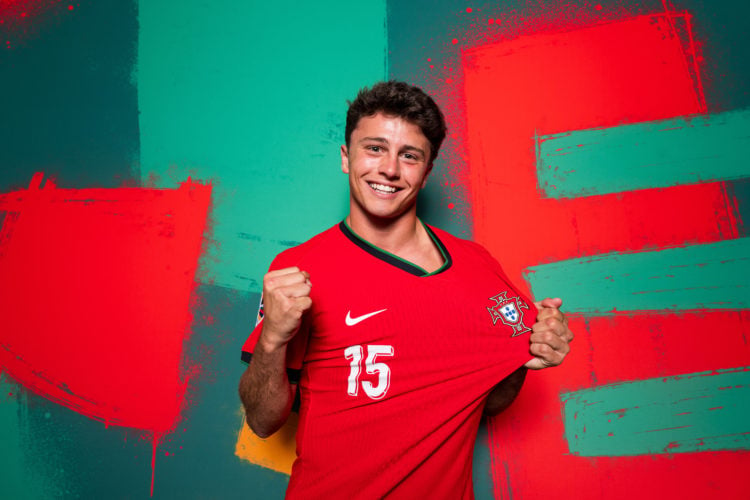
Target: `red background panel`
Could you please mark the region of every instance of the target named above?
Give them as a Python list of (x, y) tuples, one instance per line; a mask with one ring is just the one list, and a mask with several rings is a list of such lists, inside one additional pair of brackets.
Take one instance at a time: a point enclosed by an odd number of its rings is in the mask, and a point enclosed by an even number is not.
[(145, 429), (161, 433), (173, 427), (184, 397), (187, 371), (181, 369), (183, 345), (191, 323), (190, 303), (212, 187), (187, 181), (175, 190), (129, 188), (68, 190), (56, 189), (50, 181), (42, 190), (38, 187), (41, 176), (37, 173), (30, 189), (3, 195), (0, 208), (9, 211), (0, 234), (0, 317), (4, 318), (0, 338), (0, 366), (24, 386), (105, 423)]
[[(655, 189), (563, 200), (543, 199), (536, 182), (535, 137), (540, 135), (674, 117), (704, 112), (704, 100), (695, 70), (686, 17), (667, 13), (622, 20), (575, 30), (543, 33), (468, 49), (463, 54), (464, 87), (466, 103), (466, 141), (476, 240), (485, 245), (503, 264), (510, 276), (519, 279), (526, 267), (569, 258), (615, 251), (651, 250), (688, 243), (710, 242), (738, 236), (722, 183)], [(744, 365), (748, 354), (741, 335), (733, 335), (735, 343), (728, 347), (721, 332), (736, 332), (743, 327), (743, 316), (737, 313), (700, 314), (575, 318), (570, 324), (577, 334), (573, 353), (562, 367), (548, 372), (531, 373), (517, 402), (507, 411), (489, 422), (495, 493), (500, 498), (542, 498), (553, 494), (562, 498), (665, 498), (711, 496), (713, 484), (722, 484), (722, 495), (738, 494), (743, 489), (732, 465), (737, 453), (713, 452), (697, 454), (586, 458), (569, 455), (565, 439), (560, 394), (594, 385)]]
[(746, 478), (738, 472), (738, 464), (747, 463), (747, 452), (721, 451), (616, 457), (579, 457), (568, 451), (559, 393), (591, 386), (745, 365), (750, 355), (749, 348), (739, 335), (721, 335), (721, 328), (736, 332), (745, 328), (750, 318), (746, 312), (688, 313), (676, 316), (573, 318), (570, 325), (577, 334), (573, 354), (564, 365), (553, 370), (530, 373), (522, 391), (510, 409), (489, 421), (490, 447), (495, 495), (499, 498), (547, 498), (550, 492), (560, 498), (593, 499), (662, 498), (713, 498), (721, 492), (722, 498), (746, 498)]
[[(568, 32), (540, 34), (467, 50), (463, 55), (466, 107), (467, 138), (475, 238), (500, 259), (509, 275), (519, 277), (525, 267), (576, 256), (724, 239), (735, 232), (722, 185), (686, 186), (566, 200), (541, 199), (536, 180), (535, 136), (573, 130), (668, 118), (701, 112), (703, 100), (687, 60), (682, 41), (673, 27), (674, 19), (666, 14), (640, 17)], [(534, 222), (514, 225), (511, 231), (503, 221), (520, 217)]]

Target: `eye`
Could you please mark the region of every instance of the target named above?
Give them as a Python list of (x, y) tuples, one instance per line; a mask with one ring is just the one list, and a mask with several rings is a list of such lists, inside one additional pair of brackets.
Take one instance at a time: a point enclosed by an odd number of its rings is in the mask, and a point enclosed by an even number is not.
[(377, 153), (382, 151), (383, 150), (382, 146), (376, 145), (368, 145), (370, 146), (366, 146), (366, 149), (373, 152)]

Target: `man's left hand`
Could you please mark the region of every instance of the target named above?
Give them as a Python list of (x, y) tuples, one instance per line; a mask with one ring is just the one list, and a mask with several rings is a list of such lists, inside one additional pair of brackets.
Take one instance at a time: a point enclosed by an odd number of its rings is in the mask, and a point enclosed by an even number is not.
[(538, 310), (537, 322), (532, 327), (532, 333), (530, 337), (530, 351), (534, 358), (525, 364), (526, 368), (536, 370), (559, 365), (570, 351), (569, 343), (573, 340), (574, 335), (569, 329), (566, 317), (560, 310), (563, 301), (558, 298), (547, 298), (535, 304)]

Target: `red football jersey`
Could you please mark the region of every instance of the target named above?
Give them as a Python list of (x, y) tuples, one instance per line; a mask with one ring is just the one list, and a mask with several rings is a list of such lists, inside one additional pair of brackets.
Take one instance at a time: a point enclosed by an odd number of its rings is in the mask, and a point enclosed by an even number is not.
[[(279, 254), (270, 269), (297, 266), (310, 274), (312, 307), (306, 324), (288, 346), (287, 367), (302, 372), (299, 381), (301, 401), (296, 458), (287, 492), (287, 498), (424, 498), (473, 498), (471, 469), (474, 444), (486, 396), (495, 385), (530, 359), (528, 335), (537, 315), (536, 307), (513, 287), (495, 260), (481, 246), (425, 225), (446, 261), (439, 270), (429, 273), (358, 238), (343, 222), (300, 245)], [(253, 350), (263, 322), (258, 324), (243, 348), (245, 358)]]

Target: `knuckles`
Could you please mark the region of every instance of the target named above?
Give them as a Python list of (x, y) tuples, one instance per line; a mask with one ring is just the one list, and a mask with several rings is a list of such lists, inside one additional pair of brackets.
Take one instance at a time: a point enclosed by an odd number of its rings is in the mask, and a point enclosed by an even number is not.
[(558, 340), (554, 334), (548, 331), (540, 331), (535, 333), (529, 338), (533, 343), (544, 344), (552, 345), (558, 342)]
[(541, 321), (545, 319), (552, 318), (557, 319), (563, 321), (564, 317), (563, 313), (557, 309), (551, 308), (544, 308), (539, 311), (537, 318), (537, 321)]
[(561, 364), (565, 357), (566, 353), (557, 351), (548, 345), (544, 344), (532, 344), (530, 351), (535, 356), (542, 360), (543, 363), (547, 366), (556, 366)]
[(540, 356), (545, 358), (549, 355), (554, 353), (554, 349), (547, 344), (539, 343), (534, 345), (531, 347), (535, 348), (536, 354)]

